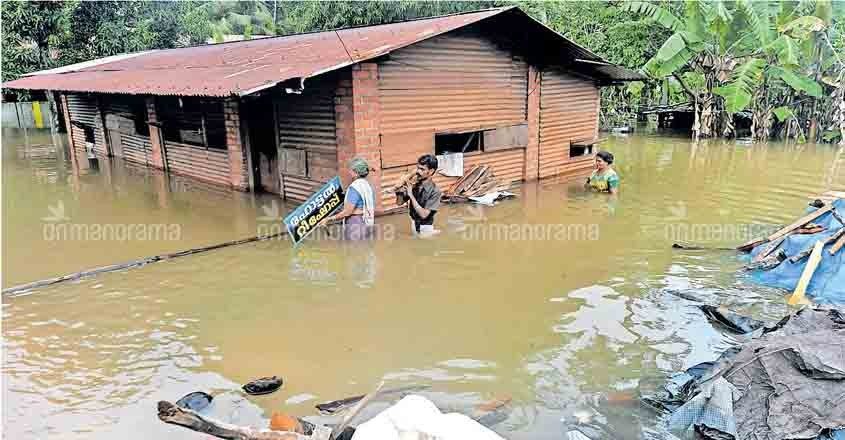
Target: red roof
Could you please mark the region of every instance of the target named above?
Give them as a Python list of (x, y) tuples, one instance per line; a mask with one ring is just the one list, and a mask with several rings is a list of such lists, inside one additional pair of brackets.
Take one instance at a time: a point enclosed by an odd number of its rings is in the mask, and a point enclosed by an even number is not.
[[(409, 45), (492, 17), (515, 8), (498, 8), (489, 10), (388, 24), (329, 31), (174, 49), (156, 50), (101, 59), (31, 74), (3, 84), (4, 88), (135, 94), (203, 96), (247, 95), (288, 80), (307, 78), (380, 56)], [(604, 61), (581, 47), (580, 56)]]

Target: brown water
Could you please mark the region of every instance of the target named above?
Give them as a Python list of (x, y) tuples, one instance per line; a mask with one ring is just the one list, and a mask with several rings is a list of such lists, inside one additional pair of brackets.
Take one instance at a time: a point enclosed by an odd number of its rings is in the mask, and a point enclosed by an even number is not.
[[(731, 245), (797, 217), (813, 193), (845, 187), (842, 153), (829, 145), (756, 145), (717, 141), (695, 145), (683, 137), (637, 136), (611, 138), (604, 146), (615, 153), (623, 190), (618, 200), (582, 191), (580, 179), (524, 185), (516, 198), (492, 207), (448, 206), (437, 216), (442, 235), (428, 241), (411, 238), (404, 214), (379, 218), (386, 239), (365, 246), (320, 239), (294, 249), (286, 239), (229, 248), (3, 298), (3, 425), (8, 439), (142, 439), (155, 438), (200, 439), (202, 435), (162, 424), (156, 418), (155, 403), (201, 389), (217, 396), (208, 414), (235, 423), (265, 426), (273, 410), (311, 417), (316, 403), (366, 392), (382, 378), (390, 386), (429, 384), (425, 393), (443, 409), (470, 413), (475, 404), (499, 396), (512, 396), (511, 413), (494, 430), (513, 439), (558, 438), (580, 419), (619, 438), (663, 437), (657, 417), (619, 396), (653, 390), (668, 373), (711, 358), (735, 341), (709, 325), (687, 296), (773, 320), (787, 312), (782, 292), (751, 285), (734, 271), (742, 263), (733, 252), (670, 250), (673, 241), (693, 241), (713, 246)], [(111, 263), (254, 235), (277, 227), (277, 220), (288, 208), (270, 196), (258, 197), (209, 188), (118, 164), (74, 175), (47, 133), (3, 131), (3, 287)], [(287, 381), (280, 392), (251, 398), (238, 391), (241, 383), (276, 373)]]

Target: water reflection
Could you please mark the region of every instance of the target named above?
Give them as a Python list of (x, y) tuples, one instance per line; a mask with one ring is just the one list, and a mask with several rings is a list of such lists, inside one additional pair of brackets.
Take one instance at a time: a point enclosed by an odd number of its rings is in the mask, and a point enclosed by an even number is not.
[[(639, 392), (657, 386), (667, 373), (699, 363), (738, 341), (713, 329), (695, 306), (700, 303), (719, 304), (762, 318), (777, 319), (787, 311), (780, 292), (751, 285), (734, 271), (742, 262), (731, 252), (670, 250), (676, 230), (666, 226), (775, 224), (790, 221), (815, 192), (845, 187), (838, 151), (827, 146), (753, 145), (640, 136), (613, 138), (605, 147), (614, 152), (624, 191), (616, 200), (583, 191), (583, 178), (555, 179), (522, 186), (516, 198), (492, 207), (446, 205), (438, 216), (444, 233), (435, 240), (413, 240), (404, 215), (381, 217), (378, 224), (394, 227), (393, 238), (358, 244), (320, 238), (294, 249), (286, 237), (178, 259), (3, 298), (5, 424), (11, 438), (198, 438), (194, 433), (160, 424), (153, 413), (157, 399), (176, 400), (188, 391), (203, 390), (216, 395), (211, 414), (225, 420), (263, 427), (273, 410), (302, 416), (315, 414), (312, 404), (367, 392), (376, 381), (386, 378), (389, 386), (420, 384), (432, 386), (424, 392), (444, 409), (471, 413), (476, 404), (504, 395), (512, 397), (511, 412), (495, 429), (513, 439), (558, 438), (571, 427), (600, 433), (592, 438), (663, 438), (656, 419), (633, 404)], [(29, 132), (26, 139), (4, 137), (3, 286), (95, 266), (249, 236), (275, 224), (288, 207), (269, 198), (228, 191), (115, 161), (75, 174), (50, 139)], [(44, 219), (61, 201), (71, 224), (179, 224), (183, 233), (177, 240), (44, 240)], [(241, 395), (239, 384), (274, 373), (286, 378), (282, 391), (258, 398)], [(478, 233), (512, 225), (532, 231), (557, 226), (596, 234), (486, 236)], [(735, 237), (706, 236), (710, 246), (735, 245)], [(386, 398), (368, 410), (374, 412), (390, 403)]]

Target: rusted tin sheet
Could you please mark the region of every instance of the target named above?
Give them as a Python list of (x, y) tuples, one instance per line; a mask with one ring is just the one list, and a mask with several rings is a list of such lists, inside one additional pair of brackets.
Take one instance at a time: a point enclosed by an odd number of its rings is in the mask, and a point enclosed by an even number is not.
[(283, 178), (287, 183), (289, 174), (294, 178), (292, 188), (285, 187), (285, 196), (297, 200), (305, 200), (312, 192), (304, 193), (314, 185), (297, 185), (298, 178), (321, 184), (338, 174), (337, 143), (334, 97), (337, 85), (336, 78), (318, 79), (311, 87), (307, 87), (300, 95), (285, 95), (277, 98), (275, 104), (279, 127), (278, 131), (280, 151), (279, 157), (285, 157), (284, 151), (300, 151), (304, 159), (301, 170), (289, 173), (282, 169)]
[(592, 138), (597, 136), (597, 126), (599, 106), (599, 90), (593, 83), (555, 70), (543, 70), (540, 89), (540, 109), (539, 170), (540, 179), (569, 171), (568, 163), (579, 158), (569, 158), (570, 141), (576, 139)]
[(333, 152), (337, 150), (334, 98), (336, 87), (336, 81), (317, 80), (300, 94), (289, 94), (277, 97), (275, 101), (279, 127), (280, 147), (285, 148), (298, 148), (313, 151)]
[(63, 73), (47, 73), (28, 76), (2, 85), (6, 88), (56, 90), (137, 94), (213, 96), (245, 95), (289, 79), (306, 78), (379, 56), (408, 45), (479, 21), (503, 12), (510, 8), (499, 8), (484, 11), (382, 25), (286, 36), (184, 48), (151, 51), (132, 57), (126, 57), (93, 65), (84, 62), (76, 71), (66, 66)]
[(491, 169), (496, 180), (503, 184), (524, 181), (525, 148), (513, 148), (511, 149), (467, 155), (464, 161), (464, 172), (468, 172), (474, 167), (478, 165), (488, 165)]
[(285, 193), (284, 196), (285, 200), (288, 200), (300, 202), (304, 201), (320, 188), (326, 182), (315, 181), (305, 177), (293, 176), (283, 176), (284, 182), (283, 184)]
[[(184, 48), (151, 51), (114, 56), (40, 72), (3, 84), (4, 88), (163, 95), (212, 96), (248, 95), (288, 80), (302, 80), (393, 52), (398, 49), (477, 23), (494, 33), (508, 32), (524, 50), (544, 59), (543, 64), (565, 64), (603, 82), (645, 79), (641, 74), (611, 64), (538, 22), (517, 8), (507, 7), (382, 25)], [(474, 63), (482, 60), (469, 58), (467, 62)]]
[(169, 170), (174, 173), (188, 176), (214, 183), (225, 185), (230, 185), (229, 177), (230, 167), (228, 153), (226, 149), (213, 149), (172, 142), (165, 142), (167, 165)]
[(137, 135), (121, 134), (122, 153), (125, 160), (141, 164), (148, 165), (152, 163), (151, 156), (151, 145), (150, 138), (145, 136)]
[[(473, 33), (459, 32), (430, 39), (394, 52), (389, 59), (379, 65), (379, 77), (381, 118), (380, 127), (384, 135), (424, 131), (443, 132), (466, 130), (520, 123), (525, 120), (527, 85), (527, 63), (500, 48), (487, 38)], [(383, 150), (397, 148), (397, 145), (383, 145)]]
[(89, 96), (76, 94), (69, 94), (67, 97), (68, 109), (71, 121), (83, 123), (93, 127), (97, 116), (97, 108), (96, 101)]

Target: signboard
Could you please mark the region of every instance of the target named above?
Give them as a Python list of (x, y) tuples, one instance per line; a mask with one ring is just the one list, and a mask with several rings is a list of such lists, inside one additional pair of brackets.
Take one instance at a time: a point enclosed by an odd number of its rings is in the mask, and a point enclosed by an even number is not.
[(314, 230), (321, 221), (330, 215), (343, 204), (344, 197), (340, 178), (335, 176), (302, 204), (284, 218), (284, 224), (295, 245), (301, 242), (308, 234)]

